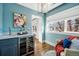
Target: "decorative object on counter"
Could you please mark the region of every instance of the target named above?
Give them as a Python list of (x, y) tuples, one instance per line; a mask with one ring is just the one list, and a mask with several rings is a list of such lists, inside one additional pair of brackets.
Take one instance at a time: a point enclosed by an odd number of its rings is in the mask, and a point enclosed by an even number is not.
[(27, 31), (21, 31), (23, 32), (18, 32), (17, 35), (29, 34), (28, 33)]
[(11, 28), (9, 26), (9, 35), (11, 35)]

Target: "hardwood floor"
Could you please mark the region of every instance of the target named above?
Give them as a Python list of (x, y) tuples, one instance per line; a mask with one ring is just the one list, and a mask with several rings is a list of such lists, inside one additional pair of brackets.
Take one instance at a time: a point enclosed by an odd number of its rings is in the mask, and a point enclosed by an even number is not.
[(41, 56), (42, 54), (43, 53), (44, 53), (49, 50), (54, 50), (54, 47), (46, 43), (42, 43), (38, 41), (40, 40), (36, 39), (35, 40), (35, 54), (33, 55), (37, 56)]
[(35, 39), (35, 54), (33, 55), (37, 56), (41, 56), (42, 50), (43, 50), (42, 43), (39, 42), (38, 39)]
[(54, 50), (54, 47), (46, 43), (43, 43), (43, 51), (46, 52), (49, 50)]

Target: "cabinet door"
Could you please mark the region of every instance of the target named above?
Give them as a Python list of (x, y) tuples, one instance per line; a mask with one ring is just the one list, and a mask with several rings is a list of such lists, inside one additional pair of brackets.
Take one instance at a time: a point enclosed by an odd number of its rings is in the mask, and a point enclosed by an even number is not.
[(33, 36), (29, 37), (28, 38), (28, 43), (27, 41), (28, 45), (27, 44), (28, 47), (28, 52), (34, 51), (34, 43)]
[(17, 46), (13, 45), (15, 46), (3, 46), (0, 48), (1, 56), (17, 56)]
[(20, 55), (26, 55), (27, 54), (27, 50), (26, 46), (27, 48), (26, 41), (27, 43), (26, 38), (27, 37), (21, 37), (19, 43), (20, 47), (19, 45), (19, 49)]
[(8, 39), (0, 40), (0, 55), (3, 56), (16, 56), (17, 54), (17, 42), (18, 44), (17, 39), (19, 38), (10, 38), (12, 39)]

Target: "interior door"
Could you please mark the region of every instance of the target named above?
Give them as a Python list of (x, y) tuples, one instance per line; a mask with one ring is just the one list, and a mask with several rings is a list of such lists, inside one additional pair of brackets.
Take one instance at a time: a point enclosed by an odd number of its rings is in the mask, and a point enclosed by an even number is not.
[(32, 19), (32, 32), (37, 36), (34, 36), (38, 39), (39, 39), (40, 42), (42, 42), (42, 18), (39, 16), (34, 16), (33, 14)]

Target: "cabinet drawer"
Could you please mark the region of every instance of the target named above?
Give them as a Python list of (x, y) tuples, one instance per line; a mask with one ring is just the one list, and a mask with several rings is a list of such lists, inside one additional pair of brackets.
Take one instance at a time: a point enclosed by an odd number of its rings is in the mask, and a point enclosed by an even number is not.
[(10, 38), (8, 39), (0, 40), (0, 46), (4, 45), (2, 46), (7, 45), (5, 46), (10, 45), (16, 45), (17, 43), (17, 39), (19, 38)]

